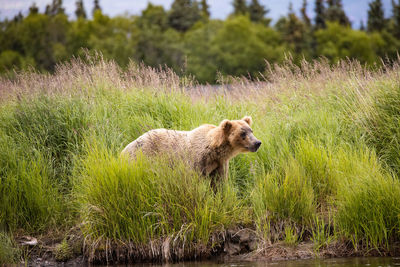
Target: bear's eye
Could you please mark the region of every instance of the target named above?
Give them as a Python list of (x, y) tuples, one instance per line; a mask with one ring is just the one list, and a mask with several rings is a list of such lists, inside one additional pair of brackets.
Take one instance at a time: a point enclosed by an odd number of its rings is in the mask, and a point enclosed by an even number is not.
[(241, 132), (240, 137), (243, 139), (247, 138), (246, 137), (246, 132)]

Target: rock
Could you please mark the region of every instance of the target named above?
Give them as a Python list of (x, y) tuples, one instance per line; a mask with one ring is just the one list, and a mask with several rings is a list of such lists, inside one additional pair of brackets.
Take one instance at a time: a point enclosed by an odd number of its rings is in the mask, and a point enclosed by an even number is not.
[(230, 242), (225, 242), (224, 248), (224, 252), (225, 252), (229, 255), (235, 255), (240, 253), (241, 249), (240, 245), (238, 244), (237, 244)]
[(225, 241), (224, 247), (224, 251), (229, 255), (234, 255), (243, 253), (247, 253), (256, 249), (257, 249), (257, 237), (253, 230), (247, 229), (242, 229), (238, 231), (230, 230), (228, 230), (226, 234), (227, 237)]

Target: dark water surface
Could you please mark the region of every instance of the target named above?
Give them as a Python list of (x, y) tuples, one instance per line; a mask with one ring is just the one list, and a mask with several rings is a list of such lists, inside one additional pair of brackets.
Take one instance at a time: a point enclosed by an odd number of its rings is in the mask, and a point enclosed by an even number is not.
[(156, 265), (142, 264), (128, 265), (131, 267), (351, 267), (355, 266), (364, 267), (393, 267), (400, 266), (400, 257), (377, 257), (373, 258), (366, 257), (362, 258), (339, 258), (316, 260), (315, 259), (309, 260), (280, 261), (278, 262), (265, 262), (261, 261), (251, 262), (226, 263), (204, 262), (188, 262), (176, 264)]

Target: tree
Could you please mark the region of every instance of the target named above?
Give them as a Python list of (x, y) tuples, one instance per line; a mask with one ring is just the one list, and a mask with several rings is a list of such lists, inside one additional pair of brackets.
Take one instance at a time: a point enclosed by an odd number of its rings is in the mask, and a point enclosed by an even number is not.
[(383, 7), (381, 0), (374, 0), (373, 2), (369, 3), (368, 18), (367, 24), (367, 28), (369, 32), (377, 31), (381, 32), (384, 28), (385, 27), (385, 23)]
[(276, 26), (277, 30), (281, 33), (283, 39), (289, 46), (295, 54), (295, 60), (300, 60), (304, 56), (310, 56), (311, 43), (310, 34), (305, 24), (302, 20), (298, 18), (293, 9), (292, 3), (290, 3), (287, 17), (283, 17), (278, 21)]
[(365, 27), (364, 22), (363, 20), (360, 20), (360, 29), (359, 27), (360, 31), (365, 31)]
[(394, 36), (395, 37), (400, 40), (400, 1), (396, 4), (394, 0), (392, 0), (392, 22), (393, 26), (392, 29), (392, 33)]
[(99, 0), (94, 0), (94, 5), (92, 13), (93, 15), (98, 11), (102, 12), (100, 11), (102, 10), (99, 3)]
[(40, 14), (35, 15), (26, 17), (21, 23), (20, 32), (22, 32), (21, 37), (22, 48), (25, 56), (33, 58), (35, 62), (37, 67), (41, 70), (51, 70), (55, 63), (52, 50), (52, 42), (51, 42), (48, 30), (50, 22), (50, 17), (46, 15)]
[(167, 30), (168, 26), (168, 16), (166, 12), (162, 6), (152, 5), (154, 4), (149, 3), (146, 9), (143, 10), (140, 17), (136, 20), (138, 27), (144, 31), (149, 30), (151, 29), (149, 28), (156, 28), (161, 31)]
[(332, 22), (336, 21), (340, 24), (344, 26), (350, 26), (350, 21), (345, 13), (342, 5), (341, 0), (328, 0), (328, 7), (325, 13), (325, 17), (327, 21), (331, 21)]
[(31, 15), (38, 14), (39, 12), (39, 10), (35, 2), (29, 7), (29, 15)]
[(221, 29), (217, 32), (210, 45), (215, 56), (214, 62), (221, 72), (222, 75), (235, 75), (233, 76), (250, 75), (256, 77), (265, 70), (265, 60), (272, 62), (280, 62), (283, 57), (285, 49), (282, 45), (280, 37), (278, 33), (269, 27), (259, 24), (252, 23), (247, 16), (234, 16), (224, 21)]
[(172, 68), (176, 71), (180, 71), (184, 61), (182, 43), (180, 42), (181, 34), (174, 29), (168, 27), (168, 15), (162, 6), (153, 5), (149, 3), (146, 9), (142, 11), (142, 15), (136, 21), (140, 32), (137, 37), (135, 56), (136, 61), (143, 62), (147, 65), (155, 67), (164, 66), (166, 65)]
[(62, 0), (53, 0), (51, 5), (47, 5), (46, 8), (45, 14), (50, 16), (54, 16), (60, 14), (65, 14), (65, 10), (62, 6)]
[(219, 68), (216, 62), (217, 56), (215, 44), (212, 43), (216, 35), (224, 24), (224, 22), (217, 20), (209, 20), (197, 26), (187, 32), (184, 37), (184, 47), (185, 51), (187, 72), (195, 76), (197, 80), (203, 83), (207, 82), (214, 83), (216, 78), (216, 74)]
[(306, 27), (310, 27), (311, 26), (311, 22), (310, 19), (307, 14), (307, 0), (303, 0), (303, 4), (301, 10), (302, 18), (303, 22), (308, 26)]
[(315, 16), (315, 28), (316, 30), (321, 29), (326, 27), (325, 20), (325, 7), (323, 1), (324, 0), (316, 0), (315, 5), (315, 11), (316, 15)]
[(86, 12), (83, 4), (83, 0), (77, 0), (76, 3), (76, 7), (75, 14), (77, 18), (84, 18), (84, 20), (87, 16), (86, 17)]
[(186, 31), (194, 25), (201, 17), (199, 9), (198, 2), (193, 0), (175, 0), (172, 5), (169, 13), (168, 20), (171, 27), (177, 30), (182, 32)]
[(315, 36), (318, 43), (318, 48), (317, 53), (329, 59), (333, 64), (339, 60), (347, 57), (352, 59), (356, 59), (363, 63), (367, 63), (372, 64), (378, 60), (377, 51), (381, 50), (385, 43), (379, 33), (368, 34), (365, 32), (354, 30), (349, 27), (340, 25), (338, 22), (327, 22), (327, 29), (322, 29), (315, 32)]
[(120, 66), (125, 66), (129, 63), (130, 59), (135, 57), (136, 44), (138, 39), (139, 30), (137, 28), (135, 21), (130, 18), (121, 16), (110, 18), (99, 11), (95, 12), (92, 22), (90, 20), (91, 34), (88, 43), (90, 47), (96, 50), (101, 51), (105, 58), (115, 60)]
[(247, 13), (248, 11), (247, 7), (246, 2), (245, 0), (234, 0), (233, 3), (234, 10), (233, 11), (233, 15), (243, 15)]
[(25, 58), (19, 53), (15, 51), (11, 50), (5, 50), (0, 53), (0, 73), (10, 71), (8, 70), (16, 69), (20, 69), (28, 66), (29, 65), (35, 65), (33, 64), (29, 64), (32, 62), (27, 62), (26, 58)]
[(270, 10), (267, 10), (264, 6), (260, 4), (258, 0), (252, 0), (248, 8), (248, 10), (250, 17), (251, 21), (256, 22), (261, 22), (265, 20), (265, 16), (268, 12)]
[(48, 3), (45, 8), (45, 15), (50, 15), (51, 11), (50, 10), (50, 6)]
[(14, 16), (13, 21), (16, 23), (21, 22), (23, 19), (24, 18), (21, 11), (19, 11), (17, 15)]
[(206, 0), (201, 0), (201, 12), (203, 17), (208, 18), (210, 17), (209, 7)]

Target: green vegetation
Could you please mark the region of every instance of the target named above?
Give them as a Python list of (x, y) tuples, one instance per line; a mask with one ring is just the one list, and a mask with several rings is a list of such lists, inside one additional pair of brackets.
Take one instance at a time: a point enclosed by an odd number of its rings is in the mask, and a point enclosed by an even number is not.
[(57, 261), (66, 261), (72, 258), (73, 257), (73, 253), (72, 249), (69, 245), (67, 241), (64, 239), (61, 243), (56, 246), (54, 250), (54, 256)]
[(335, 64), (341, 59), (356, 59), (362, 63), (372, 66), (383, 64), (380, 59), (396, 60), (400, 48), (400, 3), (392, 0), (392, 12), (384, 15), (381, 0), (369, 0), (367, 29), (352, 29), (349, 19), (343, 9), (342, 0), (315, 1), (315, 18), (309, 18), (307, 7), (310, 1), (304, 0), (300, 13), (290, 7), (286, 16), (282, 16), (273, 26), (268, 15), (269, 9), (256, 0), (232, 0), (233, 12), (224, 20), (211, 19), (207, 0), (174, 0), (169, 10), (151, 3), (138, 15), (109, 17), (106, 10), (102, 10), (98, 0), (94, 1), (94, 9), (91, 16), (87, 14), (83, 5), (90, 0), (76, 0), (75, 16), (68, 18), (62, 5), (62, 0), (55, 0), (42, 11), (34, 3), (25, 17), (19, 14), (12, 19), (0, 21), (0, 73), (12, 76), (11, 70), (28, 69), (32, 66), (41, 71), (53, 73), (57, 63), (67, 61), (73, 57), (80, 57), (87, 51), (100, 51), (106, 59), (113, 59), (123, 68), (127, 68), (131, 61), (158, 68), (167, 66), (179, 75), (192, 76), (201, 83), (218, 83), (228, 76), (244, 76), (253, 80), (263, 77), (266, 64), (282, 63), (285, 56), (290, 56), (298, 66), (303, 59), (311, 60), (323, 57), (328, 59), (331, 64)]
[[(1, 252), (19, 257), (9, 236), (51, 236), (63, 241), (52, 252), (57, 259), (64, 260), (81, 251), (79, 244), (83, 241), (88, 259), (153, 260), (176, 260), (206, 257), (222, 251), (226, 232), (249, 228), (257, 233), (260, 250), (264, 244), (280, 244), (295, 247), (301, 242), (312, 242), (316, 253), (321, 254), (334, 243), (347, 242), (353, 246), (348, 253), (390, 253), (400, 237), (400, 199), (398, 130), (400, 111), (399, 97), (400, 87), (398, 61), (374, 71), (351, 61), (342, 62), (333, 68), (326, 62), (302, 63), (301, 68), (290, 62), (269, 69), (269, 81), (252, 82), (242, 78), (232, 79), (229, 88), (200, 87), (188, 78), (180, 78), (169, 70), (163, 71), (133, 64), (122, 70), (113, 62), (99, 58), (76, 59), (58, 67), (53, 75), (30, 72), (16, 73), (12, 81), (2, 77), (0, 84), (2, 91), (0, 113), (0, 229), (4, 232), (0, 240)], [(225, 118), (236, 119), (250, 114), (254, 119), (253, 133), (264, 143), (258, 152), (237, 156), (230, 164), (230, 180), (220, 184), (215, 192), (211, 187), (209, 179), (188, 168), (184, 161), (172, 161), (162, 157), (150, 159), (140, 155), (133, 163), (118, 155), (124, 146), (148, 130), (163, 127), (182, 130), (190, 130), (204, 123), (217, 124)], [(0, 261), (4, 262), (8, 255), (0, 254)]]
[[(130, 248), (130, 254), (137, 259), (154, 259), (189, 258), (194, 255), (201, 256), (219, 244), (219, 239), (211, 240), (212, 235), (223, 234), (223, 231), (239, 223), (249, 222), (249, 215), (236, 194), (236, 189), (230, 184), (221, 185), (217, 193), (210, 189), (210, 180), (205, 179), (182, 163), (177, 163), (172, 166), (165, 159), (151, 160), (140, 157), (133, 163), (98, 150), (88, 153), (88, 157), (83, 164), (82, 175), (75, 186), (77, 193), (77, 203), (80, 205), (82, 220), (87, 222), (83, 228), (83, 232), (93, 243), (104, 244), (108, 241), (128, 240), (136, 246)], [(163, 250), (163, 255), (154, 254), (152, 249), (156, 248), (158, 252)], [(171, 252), (165, 252), (165, 248), (170, 248)], [(147, 250), (139, 250), (140, 245)]]
[(13, 239), (9, 235), (2, 231), (0, 231), (0, 264), (3, 265), (11, 263), (17, 263), (20, 255), (21, 254), (19, 249), (17, 248), (15, 243)]

